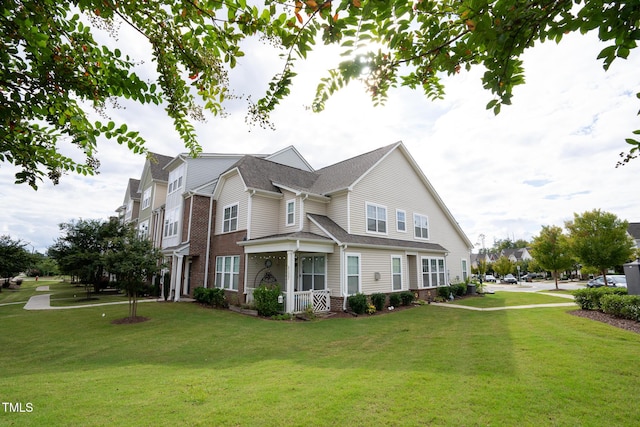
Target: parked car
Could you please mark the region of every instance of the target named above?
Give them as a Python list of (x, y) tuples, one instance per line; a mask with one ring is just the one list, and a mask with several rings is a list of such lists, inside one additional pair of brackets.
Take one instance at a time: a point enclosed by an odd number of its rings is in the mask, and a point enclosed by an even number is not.
[[(627, 287), (626, 276), (624, 275), (607, 275), (607, 287)], [(603, 276), (599, 276), (587, 282), (587, 287), (593, 288), (596, 287), (600, 287), (605, 286)]]
[(515, 284), (517, 283), (517, 279), (511, 274), (506, 274), (502, 280), (503, 283)]
[(534, 278), (537, 278), (537, 275), (533, 273), (528, 273), (522, 276), (521, 275), (521, 280), (528, 282), (532, 282)]
[(485, 277), (484, 281), (487, 282), (496, 282), (496, 278), (492, 275), (490, 274), (486, 274)]

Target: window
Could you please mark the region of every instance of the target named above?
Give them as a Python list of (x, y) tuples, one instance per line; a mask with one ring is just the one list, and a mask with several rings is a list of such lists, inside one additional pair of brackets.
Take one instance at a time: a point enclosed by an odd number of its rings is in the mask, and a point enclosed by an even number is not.
[(179, 208), (176, 208), (166, 213), (165, 217), (164, 226), (164, 237), (168, 237), (172, 236), (177, 235), (178, 231), (179, 219)]
[(233, 290), (238, 290), (240, 260), (240, 256), (217, 256), (216, 261), (215, 286), (219, 288)]
[(382, 233), (386, 234), (387, 230), (386, 226), (387, 218), (386, 207), (367, 203), (366, 207), (367, 215), (367, 231), (371, 232)]
[(301, 285), (302, 291), (315, 290), (325, 290), (325, 256), (306, 256), (302, 257), (302, 266)]
[(463, 281), (466, 281), (468, 277), (467, 262), (467, 260), (466, 259), (462, 259), (462, 275)]
[(295, 221), (295, 200), (289, 200), (291, 201), (287, 201), (286, 208), (286, 224), (287, 226), (292, 225), (294, 225)]
[(169, 183), (168, 188), (168, 194), (172, 193), (182, 188), (184, 169), (184, 165), (181, 166), (170, 172), (168, 180)]
[(401, 210), (397, 210), (396, 213), (396, 225), (397, 231), (402, 232), (406, 232), (406, 212)]
[(414, 214), (414, 219), (415, 237), (422, 239), (429, 239), (428, 220), (426, 216), (418, 214)]
[(392, 290), (396, 291), (402, 289), (402, 260), (400, 256), (392, 256), (391, 261), (392, 285)]
[(228, 206), (224, 208), (223, 223), (223, 232), (231, 232), (237, 230), (238, 222), (238, 203)]
[(358, 293), (360, 289), (360, 255), (347, 255), (347, 294), (352, 295)]
[(445, 278), (445, 263), (444, 258), (422, 258), (422, 269), (423, 287), (429, 287), (446, 286), (447, 284)]
[(151, 203), (151, 187), (145, 189), (143, 195), (142, 204), (141, 208), (144, 209), (145, 209), (149, 207)]
[(139, 237), (143, 238), (143, 239), (148, 237), (149, 235), (149, 220), (145, 220), (139, 224), (138, 229)]

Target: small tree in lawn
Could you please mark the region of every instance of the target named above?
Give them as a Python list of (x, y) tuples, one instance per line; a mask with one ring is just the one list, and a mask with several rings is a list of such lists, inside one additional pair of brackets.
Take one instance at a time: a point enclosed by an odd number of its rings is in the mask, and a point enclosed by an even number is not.
[(556, 289), (558, 289), (558, 280), (559, 272), (569, 269), (574, 265), (574, 259), (571, 253), (568, 239), (559, 226), (543, 226), (539, 235), (534, 238), (531, 248), (532, 255), (541, 267), (552, 272), (555, 280)]
[(628, 222), (619, 219), (615, 214), (606, 212), (596, 209), (579, 215), (574, 213), (574, 220), (565, 224), (569, 232), (569, 238), (571, 249), (576, 257), (580, 260), (583, 265), (597, 268), (604, 278), (604, 283), (607, 283), (606, 273), (608, 269), (622, 264), (630, 259), (634, 254), (635, 241), (627, 234)]
[(18, 240), (14, 240), (9, 236), (3, 234), (0, 238), (0, 279), (5, 277), (5, 283), (0, 286), (8, 286), (9, 279), (19, 273), (25, 271), (32, 264), (32, 256), (24, 247), (28, 244)]
[(150, 240), (139, 237), (134, 229), (128, 229), (124, 236), (115, 238), (110, 241), (108, 250), (105, 256), (105, 260), (108, 271), (115, 276), (119, 284), (125, 291), (129, 299), (129, 319), (134, 321), (137, 317), (137, 309), (138, 295), (151, 276), (159, 271), (162, 266), (158, 263), (162, 256), (159, 250), (154, 248)]
[(503, 276), (513, 271), (514, 266), (511, 260), (504, 256), (501, 256), (493, 265), (494, 270), (499, 276)]

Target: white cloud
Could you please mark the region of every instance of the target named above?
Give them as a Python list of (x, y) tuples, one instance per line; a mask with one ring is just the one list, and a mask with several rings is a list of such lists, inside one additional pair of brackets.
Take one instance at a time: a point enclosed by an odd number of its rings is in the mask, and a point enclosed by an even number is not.
[[(483, 233), (487, 247), (497, 238), (530, 239), (544, 225), (562, 225), (576, 213), (600, 207), (630, 221), (640, 221), (636, 192), (633, 187), (640, 170), (640, 159), (616, 170), (619, 152), (625, 150), (624, 138), (637, 128), (637, 75), (640, 59), (635, 51), (627, 61), (617, 60), (606, 73), (595, 57), (603, 46), (592, 36), (569, 35), (557, 46), (551, 42), (531, 49), (524, 57), (527, 84), (516, 88), (512, 106), (505, 106), (497, 117), (484, 107), (493, 96), (481, 88), (481, 69), (446, 78), (446, 99), (431, 101), (419, 93), (403, 88), (393, 90), (385, 107), (375, 107), (358, 84), (343, 90), (327, 103), (326, 111), (317, 115), (303, 108), (311, 103), (317, 80), (338, 61), (333, 50), (314, 52), (308, 62), (300, 64), (292, 93), (272, 115), (276, 131), (247, 127), (242, 102), (235, 102), (228, 110), (233, 114), (227, 118), (213, 118), (195, 125), (205, 152), (267, 153), (294, 144), (316, 169), (402, 139), (473, 243)], [(5, 185), (0, 191), (4, 207), (0, 214), (0, 232), (31, 242), (41, 252), (58, 236), (57, 224), (77, 218), (107, 218), (122, 202), (129, 178), (139, 178), (145, 160), (113, 142), (100, 142), (101, 174), (94, 177), (64, 176), (60, 185), (43, 184), (37, 193), (25, 186)], [(125, 104), (126, 109), (109, 112), (116, 122), (126, 121), (130, 128), (141, 131), (150, 150), (171, 156), (186, 151), (162, 108)], [(275, 51), (254, 43), (247, 44), (246, 57), (232, 75), (232, 83), (244, 86), (238, 91), (256, 96), (282, 64)], [(3, 164), (0, 168), (0, 178), (6, 183), (13, 183), (13, 168)]]

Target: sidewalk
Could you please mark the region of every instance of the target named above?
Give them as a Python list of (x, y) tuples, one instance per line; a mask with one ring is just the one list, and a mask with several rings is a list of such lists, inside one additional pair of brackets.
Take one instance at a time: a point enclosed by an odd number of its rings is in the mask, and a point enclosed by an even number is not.
[[(24, 310), (46, 310), (69, 309), (83, 308), (101, 306), (124, 304), (128, 304), (130, 301), (123, 301), (104, 303), (91, 304), (68, 306), (50, 306), (50, 296), (53, 294), (44, 294), (42, 295), (38, 295), (32, 296), (24, 306)], [(157, 299), (138, 299), (138, 303), (143, 302), (157, 302)]]
[[(502, 310), (525, 309), (537, 308), (556, 307), (567, 307), (576, 306), (576, 302), (560, 303), (553, 303), (537, 304), (514, 306), (484, 308), (482, 308), (447, 303), (437, 303), (433, 302), (430, 304), (442, 307), (457, 308), (478, 311), (497, 311)], [(540, 294), (574, 300), (572, 295), (557, 293), (543, 292), (539, 292)]]

